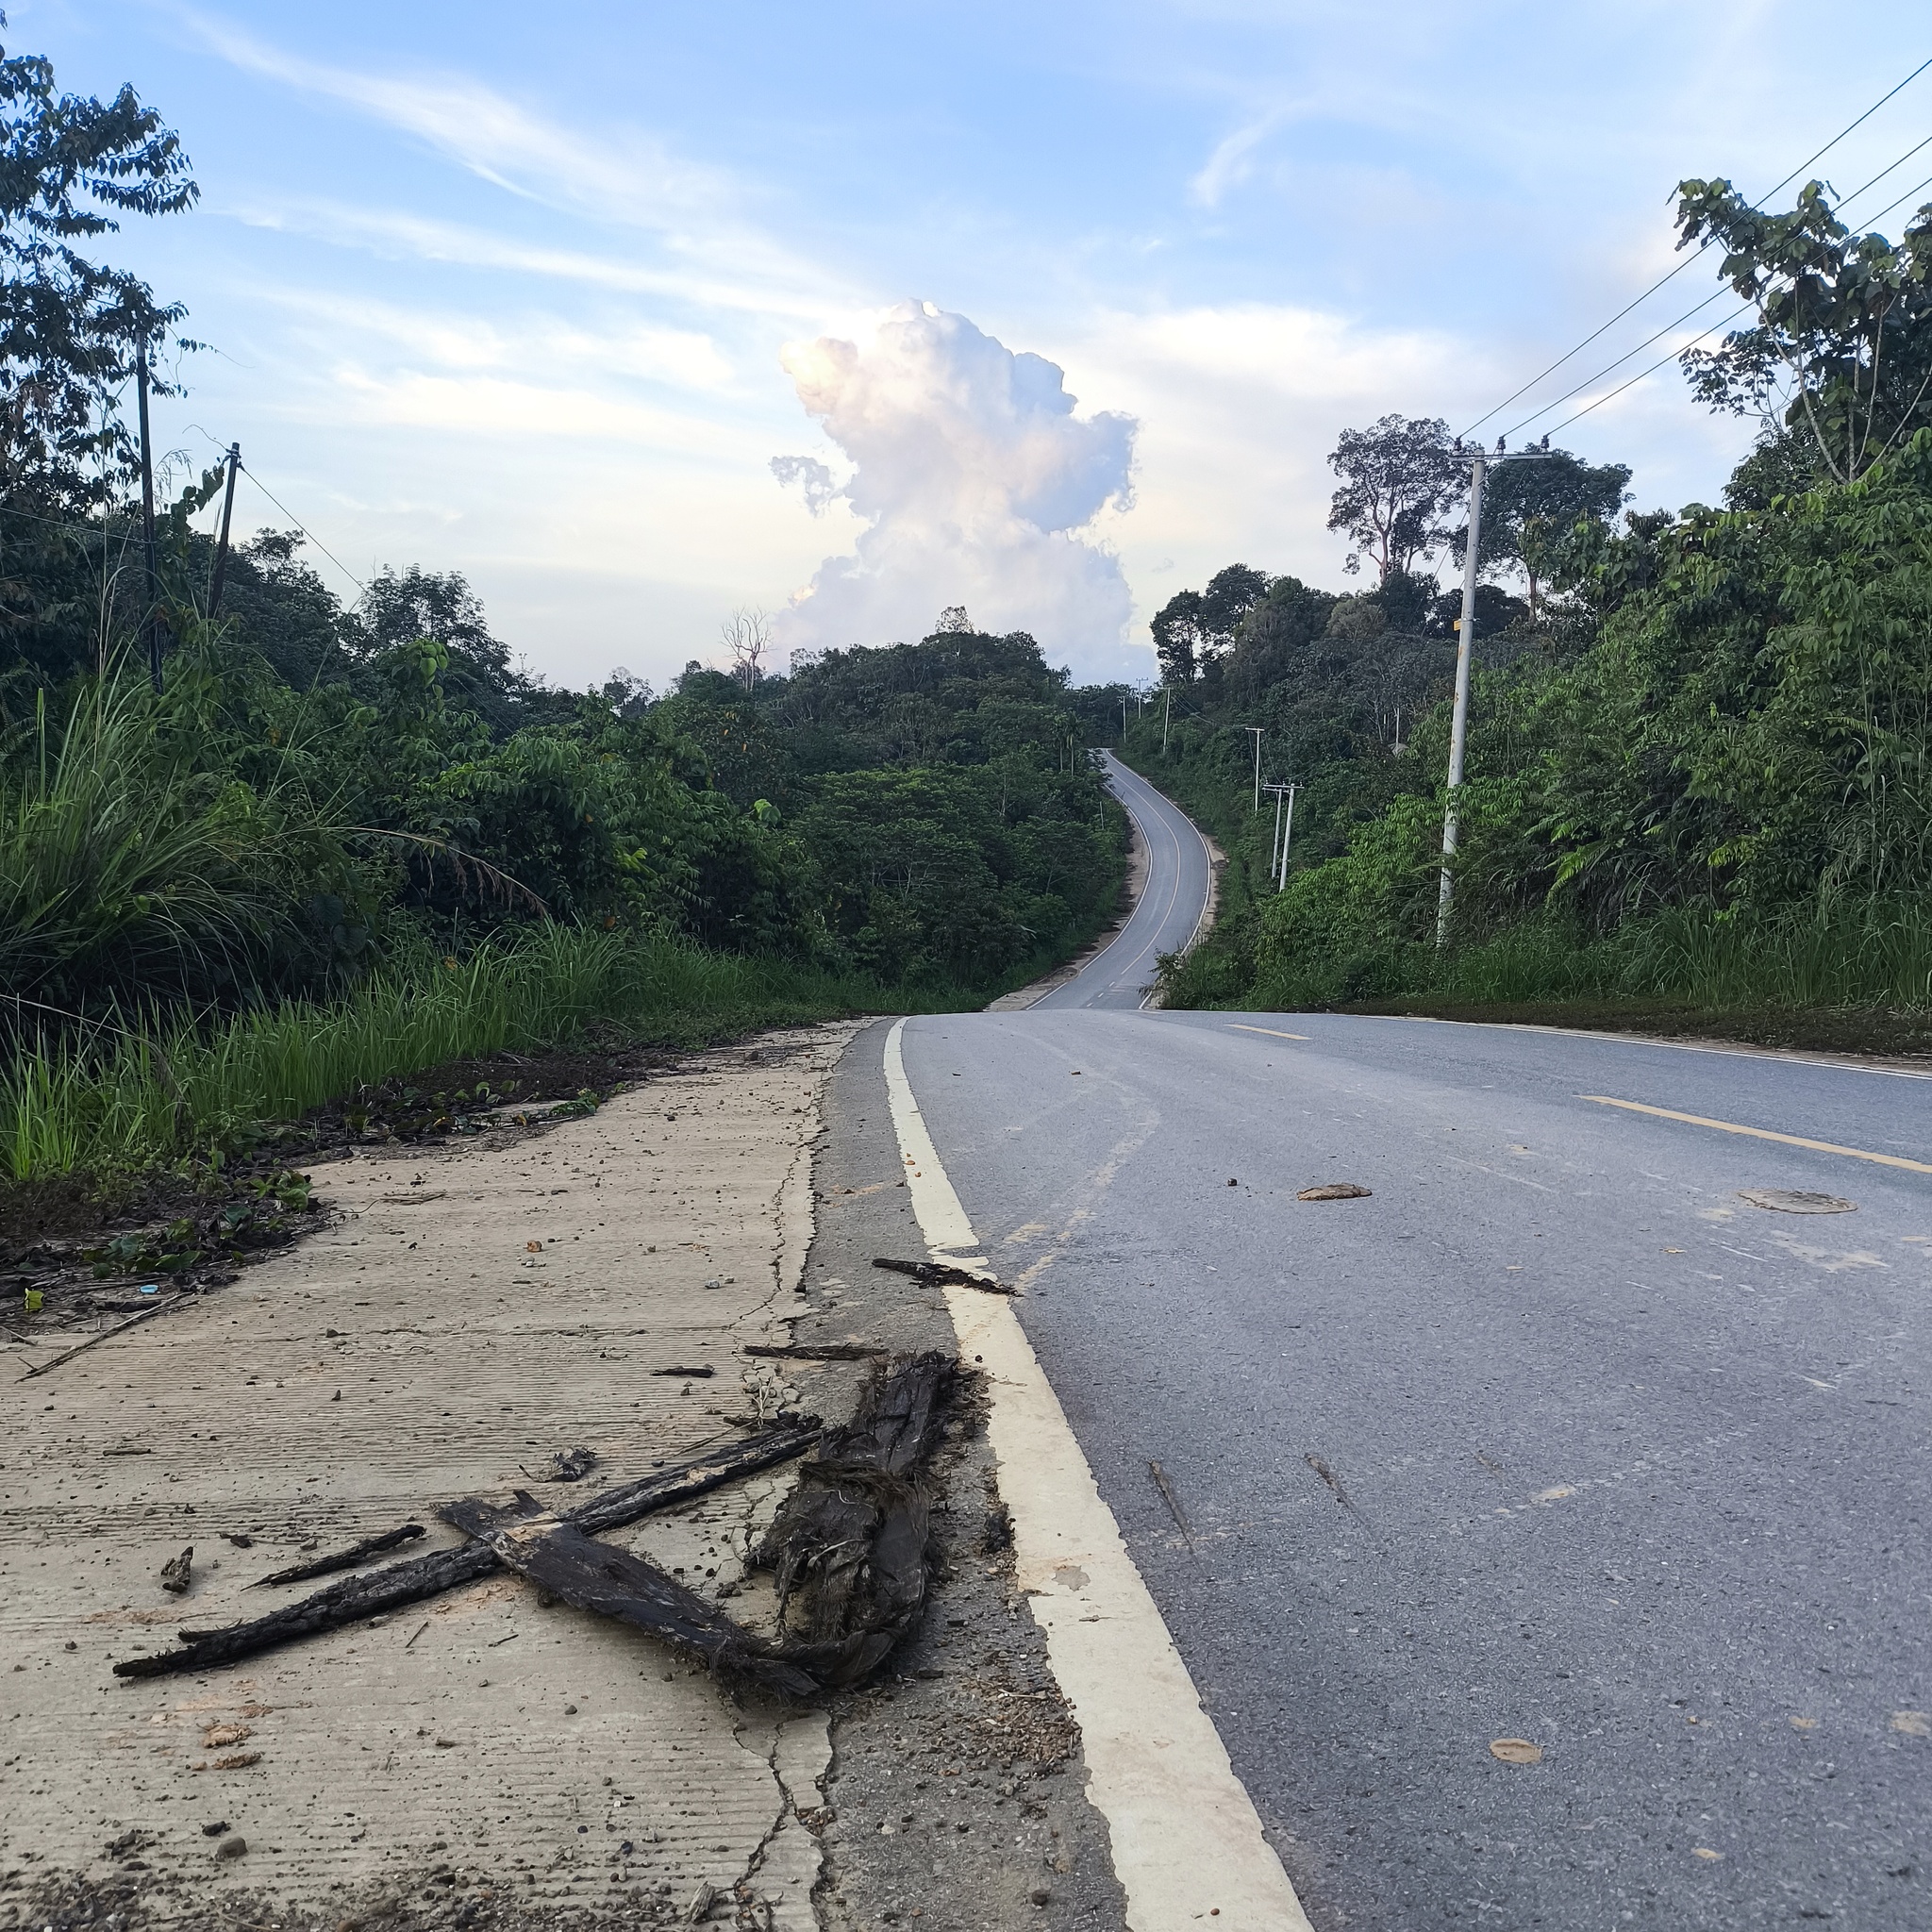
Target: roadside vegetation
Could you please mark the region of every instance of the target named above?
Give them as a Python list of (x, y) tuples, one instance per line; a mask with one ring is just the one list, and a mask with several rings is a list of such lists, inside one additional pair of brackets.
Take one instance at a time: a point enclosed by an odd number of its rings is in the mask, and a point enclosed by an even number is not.
[[(1394, 1008), (1724, 1030), (1836, 1045), (1932, 1046), (1932, 206), (1919, 210), (1898, 242), (1845, 231), (1815, 183), (1788, 215), (1760, 216), (1721, 183), (1686, 182), (1678, 214), (1685, 240), (1716, 239), (1730, 285), (1756, 307), (1752, 324), (1685, 364), (1700, 395), (1760, 422), (1758, 444), (1729, 479), (1723, 508), (1629, 511), (1626, 470), (1551, 455), (1492, 469), (1452, 924), (1438, 945), (1438, 884), (1459, 596), (1429, 566), (1460, 563), (1466, 468), (1442, 424), (1391, 418), (1341, 439), (1331, 527), (1349, 532), (1374, 581), (1340, 597), (1239, 565), (1171, 601), (1155, 622), (1167, 688), (1129, 722), (1124, 755), (1203, 818), (1230, 854), (1221, 924), (1201, 949), (1164, 969), (1170, 1005)], [(1299, 785), (1285, 890), (1269, 876), (1274, 805), (1254, 811), (1252, 724), (1263, 727), (1262, 777)]]
[(261, 529), (218, 558), (209, 530), (227, 475), (163, 468), (153, 595), (142, 540), (135, 389), (143, 355), (159, 395), (195, 352), (180, 308), (98, 258), (122, 221), (186, 215), (196, 194), (178, 140), (130, 91), (107, 103), (61, 95), (44, 61), (0, 57), (0, 1184), (81, 1174), (110, 1182), (162, 1165), (232, 1160), (275, 1124), (419, 1070), (591, 1037), (686, 1044), (836, 1013), (976, 1007), (1075, 952), (1117, 909), (1124, 825), (1083, 755), (1108, 694), (1074, 691), (1029, 635), (987, 636), (953, 608), (921, 642), (828, 653), (770, 675), (763, 619), (741, 612), (721, 639), (722, 671), (693, 661), (662, 691), (619, 669), (595, 691), (559, 691), (514, 661), (459, 574), (384, 569), (352, 605), (334, 595), (293, 530)]

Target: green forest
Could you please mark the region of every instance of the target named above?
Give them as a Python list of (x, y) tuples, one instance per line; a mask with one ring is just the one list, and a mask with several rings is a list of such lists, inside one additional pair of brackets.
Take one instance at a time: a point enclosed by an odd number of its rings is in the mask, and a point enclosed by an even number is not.
[(1068, 957), (1116, 912), (1126, 824), (1090, 768), (1108, 693), (1074, 691), (1029, 635), (984, 635), (956, 608), (920, 642), (834, 651), (763, 675), (763, 625), (742, 615), (727, 627), (724, 673), (692, 661), (663, 693), (620, 671), (596, 691), (560, 691), (520, 669), (460, 574), (381, 571), (351, 606), (331, 593), (296, 529), (265, 528), (221, 550), (206, 527), (230, 477), (223, 464), (175, 484), (143, 528), (141, 386), (168, 396), (197, 352), (184, 311), (107, 259), (121, 224), (187, 217), (197, 195), (178, 138), (129, 89), (109, 103), (63, 95), (43, 60), (0, 59), (0, 1177), (127, 1174), (159, 1161), (219, 1159), (360, 1085), (507, 1048), (543, 1046), (602, 1025), (633, 1040), (699, 1042), (761, 1024), (844, 1012), (974, 1007)]
[[(1685, 181), (1677, 204), (1682, 243), (1707, 247), (1750, 319), (1682, 362), (1701, 399), (1758, 427), (1719, 506), (1636, 511), (1624, 465), (1591, 465), (1543, 443), (1491, 459), (1481, 536), (1468, 751), (1451, 921), (1439, 933), (1438, 904), (1460, 584), (1445, 591), (1431, 563), (1460, 578), (1470, 462), (1442, 422), (1389, 417), (1339, 441), (1331, 527), (1348, 536), (1364, 588), (1338, 595), (1238, 563), (1170, 601), (1154, 621), (1166, 688), (1124, 733), (1126, 758), (1200, 816), (1228, 851), (1223, 921), (1206, 945), (1165, 967), (1169, 1005), (1282, 1008), (1333, 1006), (1710, 1023), (1769, 1038), (1922, 1044), (1932, 985), (1932, 206), (1919, 209), (1898, 241), (1846, 231), (1815, 182), (1787, 214), (1761, 214), (1721, 181)], [(1275, 801), (1257, 785), (1254, 727), (1261, 727), (1258, 781), (1297, 786), (1287, 862), (1275, 866)]]

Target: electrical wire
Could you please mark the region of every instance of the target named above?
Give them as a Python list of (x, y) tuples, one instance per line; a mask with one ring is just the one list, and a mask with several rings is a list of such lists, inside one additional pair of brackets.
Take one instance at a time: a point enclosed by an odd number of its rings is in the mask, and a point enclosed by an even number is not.
[(1747, 303), (1724, 318), (1711, 325), (1696, 337), (1603, 395), (1595, 399), (1554, 427), (1549, 433), (1554, 435), (1666, 366), (1678, 362), (1682, 357), (1710, 335), (1749, 312), (1754, 305)]
[(1855, 200), (1925, 147), (1932, 144), (1932, 136), (1928, 136), (1885, 169), (1841, 199), (1839, 205), (1840, 209), (1849, 202)]
[[(1530, 414), (1506, 434), (1507, 440), (1612, 373), (1624, 363), (1720, 298), (1724, 291), (1721, 289), (1690, 310), (1571, 390)], [(1716, 330), (1741, 317), (1754, 305), (1747, 303), (1730, 316), (1704, 330), (1696, 337), (1637, 375), (1553, 427), (1548, 433), (1552, 435), (1667, 364), (1679, 359), (1684, 353)], [(1932, 137), (1928, 137), (1846, 197), (1840, 207), (1846, 205), (1932, 142)], [(1932, 177), (1928, 177), (1890, 204), (1860, 221), (1868, 225), (1882, 219), (1932, 183)]]
[(1585, 391), (1627, 361), (1721, 299), (1727, 291), (1720, 288), (1688, 311), (1627, 351), (1614, 361), (1518, 423), (1506, 433), (1505, 441), (1516, 436), (1527, 425)]
[[(1527, 393), (1550, 375), (1604, 335), (1612, 327), (1694, 262), (1710, 244), (1707, 238), (1694, 254), (1686, 258), (1601, 326), (1490, 410), (1471, 424), (1461, 434), (1465, 438)], [(1795, 179), (1913, 81), (1932, 67), (1932, 58), (1923, 62), (1876, 102), (1777, 183), (1757, 199), (1767, 199)], [(1884, 178), (1882, 175), (1874, 180)]]
[(267, 487), (256, 474), (244, 463), (237, 463), (242, 474), (248, 475), (255, 485), (295, 526), (312, 544), (366, 594), (369, 586), (335, 557)]

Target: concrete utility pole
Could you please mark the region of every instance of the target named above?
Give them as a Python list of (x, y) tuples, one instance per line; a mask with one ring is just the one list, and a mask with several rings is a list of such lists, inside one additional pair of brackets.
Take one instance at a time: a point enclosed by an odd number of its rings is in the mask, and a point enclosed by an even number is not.
[(212, 623), (218, 611), (222, 596), (228, 551), (232, 510), (239, 462), (239, 441), (230, 444), (226, 461), (227, 473), (219, 535), (213, 567), (208, 611), (208, 622)]
[[(1271, 854), (1270, 877), (1277, 891), (1285, 889), (1289, 847), (1291, 837), (1293, 807), (1297, 786), (1292, 783), (1273, 783), (1263, 788), (1275, 796), (1276, 805), (1274, 847)], [(1286, 806), (1285, 823), (1283, 810), (1284, 801)]]
[(1486, 461), (1479, 454), (1472, 458), (1467, 539), (1443, 832), (1437, 940), (1439, 948), (1446, 943), (1453, 898), (1453, 862), (1457, 847), (1459, 828), (1457, 794), (1463, 778), (1480, 541), (1480, 521)]
[(1172, 691), (1171, 687), (1164, 687), (1163, 726), (1162, 733), (1161, 751), (1164, 758), (1168, 746), (1169, 724), (1171, 714), (1171, 703)]
[(1242, 727), (1254, 735), (1256, 741), (1254, 749), (1254, 810), (1257, 815), (1260, 791), (1260, 764), (1261, 743), (1264, 727)]
[(160, 593), (154, 503), (149, 413), (149, 375), (146, 345), (143, 341), (137, 348), (137, 379), (147, 611), (145, 624), (152, 687), (158, 694), (162, 689), (162, 652), (160, 614)]

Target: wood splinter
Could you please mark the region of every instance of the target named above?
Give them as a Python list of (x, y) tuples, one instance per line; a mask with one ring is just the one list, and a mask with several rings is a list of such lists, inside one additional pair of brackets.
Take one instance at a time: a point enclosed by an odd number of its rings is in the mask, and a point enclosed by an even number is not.
[(967, 1287), (994, 1294), (1011, 1297), (1018, 1294), (1017, 1289), (1000, 1283), (989, 1275), (976, 1274), (952, 1264), (874, 1257), (874, 1267), (906, 1274), (924, 1285)]

